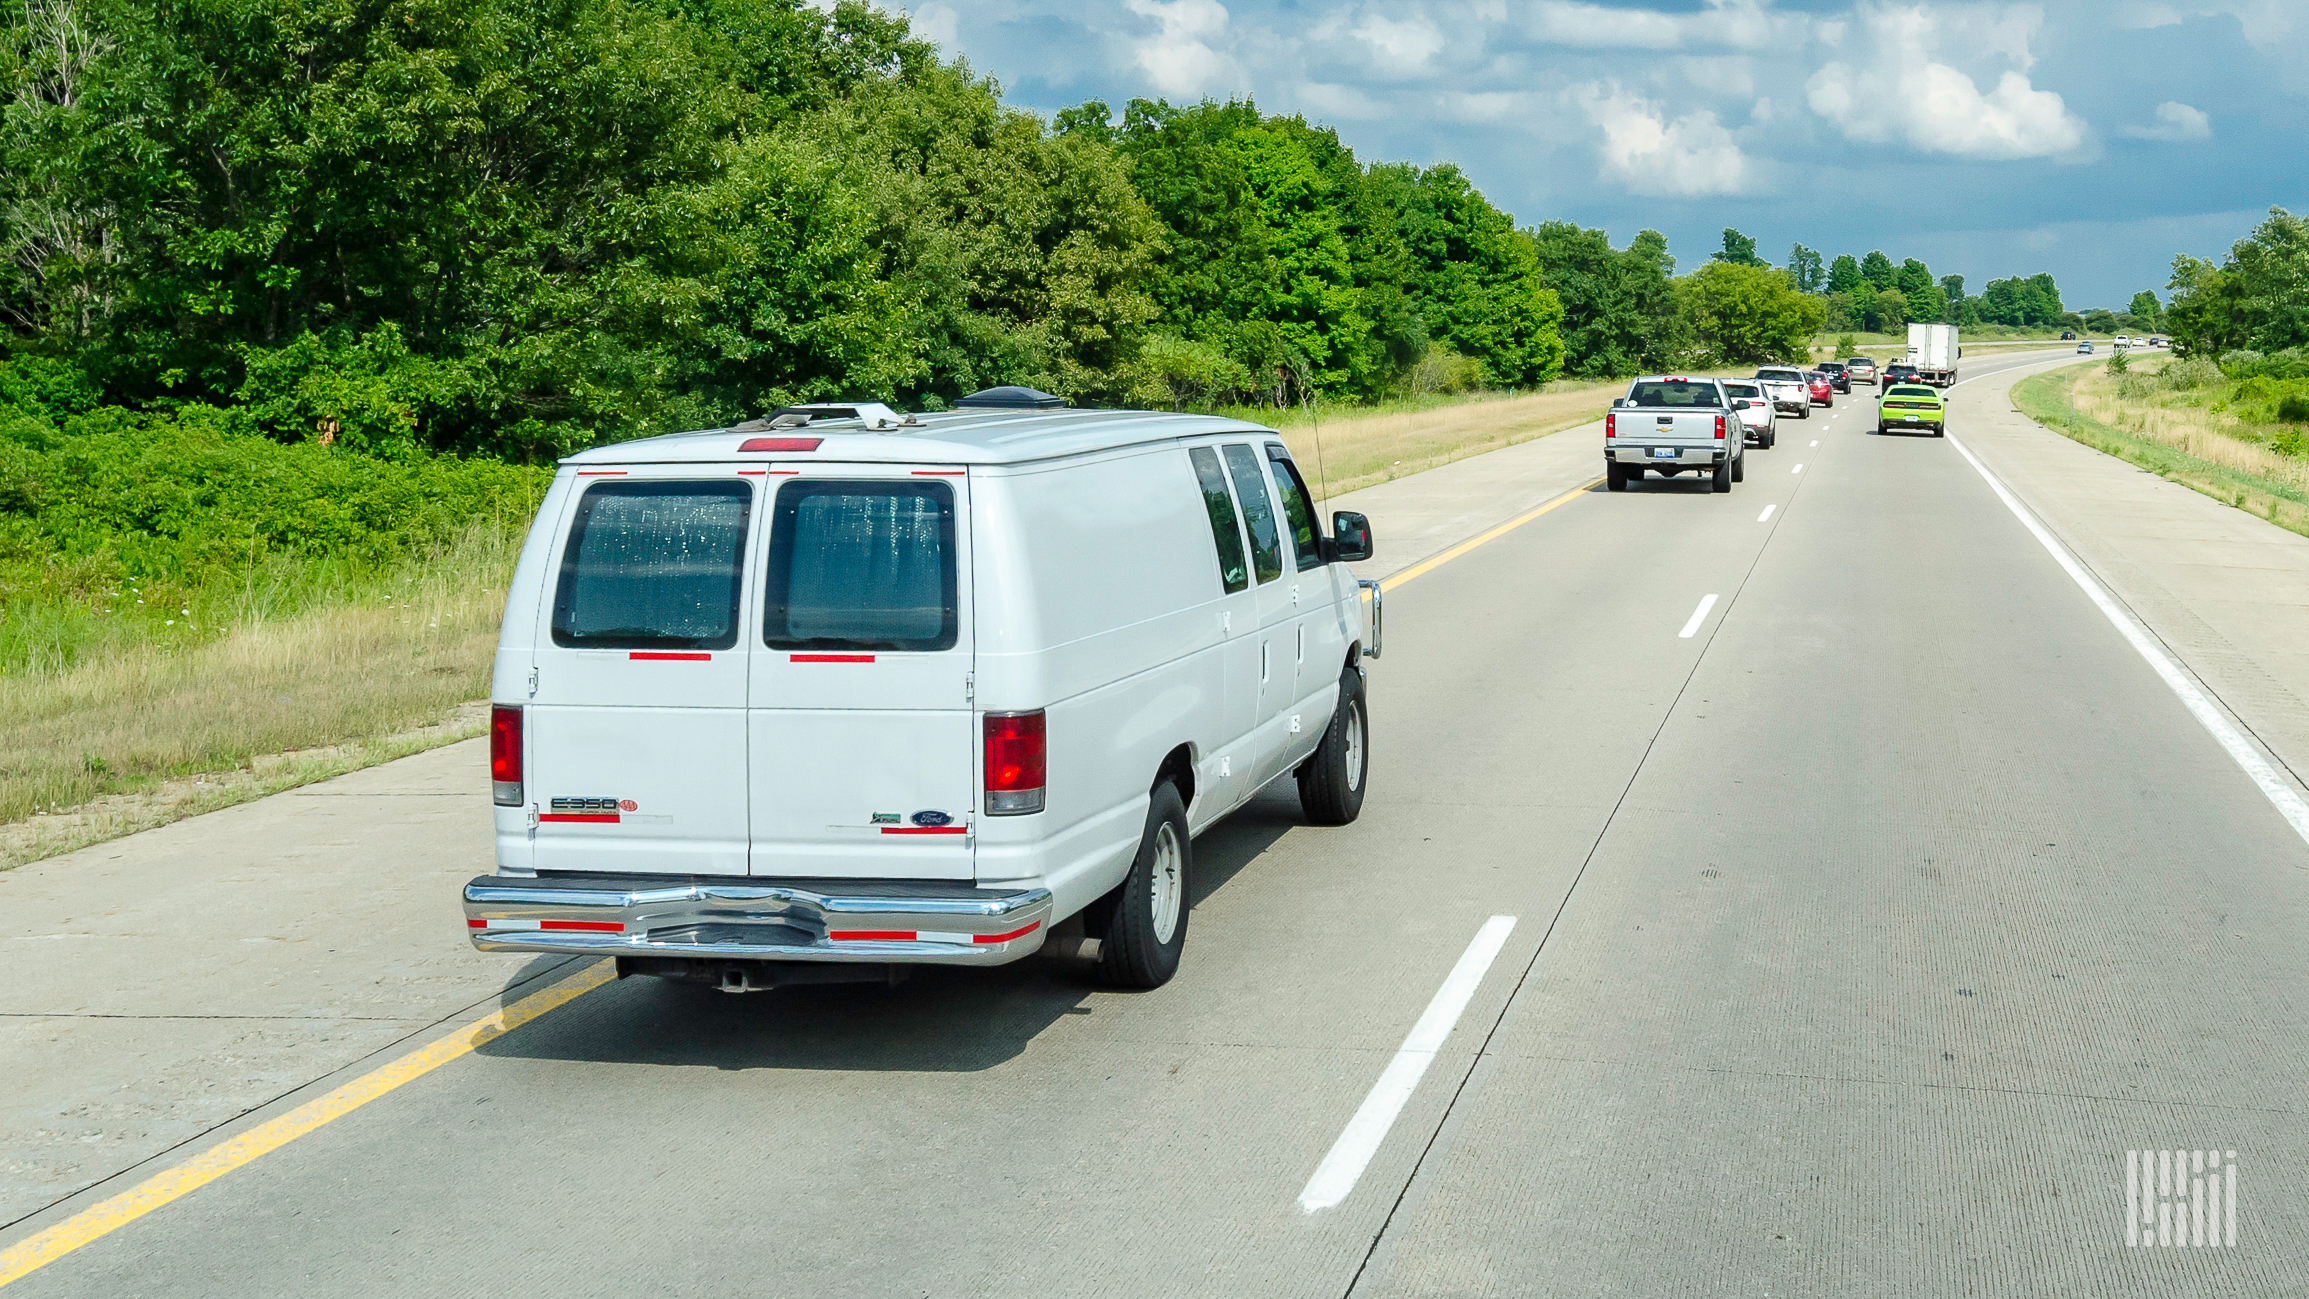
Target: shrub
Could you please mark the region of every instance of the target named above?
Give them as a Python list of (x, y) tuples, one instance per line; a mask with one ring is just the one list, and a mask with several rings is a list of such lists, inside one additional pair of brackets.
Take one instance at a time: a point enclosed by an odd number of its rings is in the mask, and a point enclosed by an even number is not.
[(2225, 378), (2218, 366), (2209, 360), (2194, 357), (2179, 359), (2167, 364), (2159, 374), (2164, 386), (2176, 390), (2193, 390), (2221, 382)]
[(1479, 390), (1485, 386), (1486, 375), (1481, 362), (1440, 345), (1431, 345), (1407, 374), (1405, 384), (1412, 393), (1422, 395), (1434, 393), (1454, 394)]
[[(2284, 422), (2309, 422), (2309, 393), (2291, 392), (2280, 397), (2275, 408), (2275, 419)], [(2293, 436), (2297, 442), (2300, 435), (2296, 432)]]
[(2113, 375), (2125, 375), (2129, 368), (2129, 362), (2127, 354), (2122, 350), (2118, 350), (2108, 360), (2106, 368)]
[(1839, 356), (1849, 356), (1858, 346), (1857, 340), (1852, 333), (1839, 334), (1833, 348)]

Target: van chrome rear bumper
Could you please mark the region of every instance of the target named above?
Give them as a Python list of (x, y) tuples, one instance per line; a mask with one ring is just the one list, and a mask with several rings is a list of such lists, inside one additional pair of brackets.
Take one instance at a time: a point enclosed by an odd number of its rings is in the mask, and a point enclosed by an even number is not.
[(707, 876), (556, 874), (533, 877), (490, 875), (470, 880), (463, 892), (469, 935), (477, 950), (617, 956), (993, 965), (1018, 959), (1040, 949), (1049, 929), (1053, 900), (1046, 888), (980, 888), (966, 881), (789, 879)]

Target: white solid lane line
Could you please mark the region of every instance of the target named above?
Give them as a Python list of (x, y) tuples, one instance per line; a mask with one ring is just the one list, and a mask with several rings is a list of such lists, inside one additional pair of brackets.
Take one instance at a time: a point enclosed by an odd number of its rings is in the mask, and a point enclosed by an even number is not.
[(1348, 1196), (1453, 1028), (1517, 921), (1514, 916), (1494, 916), (1488, 919), (1450, 972), (1374, 1086), (1307, 1183), (1296, 1203), (1308, 1214), (1336, 1206)]
[(1692, 616), (1679, 633), (1679, 638), (1691, 638), (1702, 624), (1718, 598), (1718, 594), (1710, 593), (1702, 599)]
[(2017, 500), (2003, 483), (1959, 440), (1951, 436), (1950, 443), (1969, 461), (2013, 514), (2042, 545), (2240, 767), (2303, 840), (2309, 843), (2309, 806), (2156, 641)]
[(1767, 521), (1771, 516), (1776, 508), (1776, 503), (1766, 506), (1764, 510), (1758, 515), (1757, 522), (1761, 523)]

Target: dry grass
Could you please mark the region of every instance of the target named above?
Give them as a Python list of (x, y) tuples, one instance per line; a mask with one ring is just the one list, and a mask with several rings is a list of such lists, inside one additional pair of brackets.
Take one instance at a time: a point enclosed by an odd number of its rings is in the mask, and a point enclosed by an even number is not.
[[(519, 539), (479, 530), (458, 547), (423, 562), (360, 599), (278, 619), (251, 620), (202, 645), (108, 653), (63, 670), (0, 677), (0, 868), (46, 853), (335, 773), (473, 733), (471, 723), (445, 725), (463, 703), (485, 697), (505, 586)], [(43, 832), (40, 820), (109, 797), (112, 810)]]
[(2108, 373), (2104, 360), (2033, 377), (2013, 386), (2015, 404), (2034, 419), (2070, 437), (2292, 530), (2309, 536), (2309, 460), (2280, 451), (2272, 445), (2274, 428), (2206, 408), (2202, 391), (2174, 391), (2143, 381), (2162, 365), (2135, 363), (2133, 384)]

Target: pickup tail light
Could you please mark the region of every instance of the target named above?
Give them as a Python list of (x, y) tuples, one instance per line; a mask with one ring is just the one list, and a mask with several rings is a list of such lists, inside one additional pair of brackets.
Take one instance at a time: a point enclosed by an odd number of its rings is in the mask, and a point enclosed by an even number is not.
[(1721, 440), (1726, 438), (1726, 416), (1718, 413), (1715, 417), (1714, 438)]
[(1041, 812), (1045, 807), (1046, 765), (1046, 716), (1042, 710), (1023, 713), (988, 713), (983, 720), (984, 750), (985, 811), (990, 816), (1016, 815)]
[(1616, 414), (1607, 412), (1605, 434), (1607, 438), (1616, 437)]
[(524, 803), (523, 766), (523, 709), (519, 706), (496, 705), (492, 707), (490, 726), (490, 757), (494, 804), (501, 806), (519, 806)]

